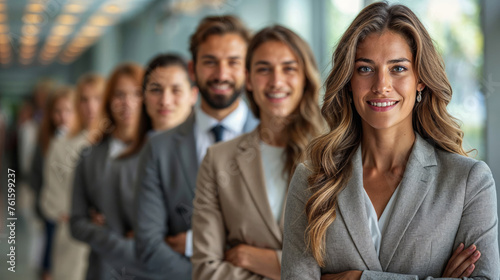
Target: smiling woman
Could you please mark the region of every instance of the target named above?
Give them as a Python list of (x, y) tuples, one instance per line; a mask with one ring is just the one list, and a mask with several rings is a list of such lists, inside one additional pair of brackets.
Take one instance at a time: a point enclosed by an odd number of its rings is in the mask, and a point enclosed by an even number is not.
[(333, 68), (327, 80), (322, 113), (329, 126), (329, 131), (311, 142), (308, 151), (308, 162), (298, 167), (291, 182), (287, 202), (283, 251), (282, 279), (420, 279), (477, 277), (500, 278), (500, 266), (498, 246), (495, 184), (488, 166), (483, 162), (468, 158), (462, 146), (463, 133), (456, 121), (446, 110), (453, 94), (442, 61), (424, 27), (412, 11), (405, 6), (375, 3), (362, 10), (343, 35), (333, 55)]

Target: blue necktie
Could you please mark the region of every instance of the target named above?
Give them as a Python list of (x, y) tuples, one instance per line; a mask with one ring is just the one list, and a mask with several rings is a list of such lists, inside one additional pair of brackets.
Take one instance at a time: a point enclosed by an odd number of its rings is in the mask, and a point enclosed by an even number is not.
[(222, 125), (218, 124), (219, 125), (214, 126), (211, 130), (215, 137), (215, 141), (216, 143), (222, 140), (223, 136), (224, 127)]

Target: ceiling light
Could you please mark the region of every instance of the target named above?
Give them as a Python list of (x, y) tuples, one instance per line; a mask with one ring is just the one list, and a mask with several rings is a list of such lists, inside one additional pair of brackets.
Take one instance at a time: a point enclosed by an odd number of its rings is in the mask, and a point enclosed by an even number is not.
[(37, 14), (26, 14), (22, 19), (25, 24), (37, 24), (41, 23), (44, 19), (45, 18), (41, 15)]
[(30, 3), (32, 4), (28, 4), (26, 10), (29, 12), (36, 13), (40, 13), (44, 11), (45, 7), (43, 4), (37, 3)]
[(27, 46), (36, 45), (38, 42), (38, 37), (34, 36), (23, 36), (25, 37), (21, 37), (20, 42), (24, 45), (29, 45)]
[(53, 45), (55, 46), (59, 46), (64, 44), (66, 40), (65, 37), (59, 36), (52, 36), (47, 39), (47, 44)]
[(79, 21), (77, 17), (72, 15), (60, 15), (57, 20), (60, 24), (69, 25), (73, 25), (77, 23)]
[(90, 23), (93, 25), (98, 26), (109, 26), (113, 24), (113, 20), (109, 17), (103, 16), (94, 16), (90, 19)]
[(93, 26), (86, 26), (82, 28), (81, 33), (82, 36), (91, 37), (95, 37), (100, 36), (103, 32), (102, 28), (101, 27)]
[(5, 44), (10, 43), (10, 37), (8, 35), (4, 34), (0, 34), (0, 44)]
[(40, 31), (40, 27), (36, 25), (28, 24), (27, 24), (22, 27), (22, 33), (25, 35), (37, 35)]
[(73, 28), (69, 26), (63, 25), (59, 25), (54, 27), (53, 26), (52, 32), (53, 34), (61, 36), (65, 36), (69, 35), (73, 32)]
[(102, 8), (103, 12), (110, 14), (117, 14), (121, 12), (121, 8), (117, 5), (113, 4), (108, 4), (110, 5), (107, 5)]
[(85, 11), (86, 9), (86, 7), (82, 5), (76, 4), (67, 4), (65, 7), (65, 12), (77, 14), (75, 13), (81, 13)]

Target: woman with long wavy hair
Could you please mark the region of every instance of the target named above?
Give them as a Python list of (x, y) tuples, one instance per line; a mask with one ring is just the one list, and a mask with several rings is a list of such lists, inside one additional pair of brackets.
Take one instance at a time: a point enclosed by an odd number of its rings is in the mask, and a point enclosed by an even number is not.
[(69, 229), (69, 215), (71, 205), (72, 181), (81, 150), (90, 144), (88, 140), (88, 130), (98, 115), (105, 79), (95, 74), (85, 74), (78, 81), (75, 93), (75, 121), (71, 130), (66, 137), (61, 137), (51, 142), (45, 161), (43, 173), (43, 184), (40, 197), (40, 204), (42, 212), (49, 220), (57, 224), (53, 243), (52, 262), (53, 260), (52, 280), (64, 280), (68, 279), (83, 280), (85, 276), (88, 252), (88, 246), (83, 243), (72, 238)]
[(118, 159), (138, 140), (138, 131), (142, 102), (141, 84), (144, 72), (142, 67), (133, 63), (124, 63), (114, 68), (105, 86), (99, 114), (89, 132), (88, 137), (92, 145), (82, 150), (74, 172), (70, 219), (69, 221), (71, 234), (73, 238), (89, 245), (88, 266), (86, 272), (86, 279), (98, 280), (111, 279), (117, 275), (126, 277), (135, 264), (135, 257), (132, 238), (123, 233), (115, 232), (113, 228), (117, 222), (107, 213), (115, 213), (115, 217), (120, 215), (112, 183), (117, 179), (113, 176), (113, 167)]
[(495, 185), (491, 172), (485, 163), (468, 157), (462, 146), (463, 134), (457, 121), (447, 111), (446, 107), (452, 96), (452, 90), (445, 73), (443, 62), (425, 28), (412, 11), (405, 6), (374, 3), (361, 11), (341, 38), (333, 55), (333, 68), (327, 80), (322, 114), (329, 125), (329, 131), (312, 141), (308, 149), (308, 161), (298, 167), (291, 182), (286, 208), (282, 274), (283, 279), (431, 279), (442, 277), (484, 279), (499, 279), (500, 275), (497, 228), (497, 211)]
[(280, 272), (283, 226), (283, 212), (289, 179), (297, 164), (302, 161), (309, 140), (321, 133), (322, 121), (318, 104), (320, 82), (318, 70), (312, 53), (306, 42), (290, 30), (281, 26), (272, 26), (264, 29), (257, 33), (249, 44), (246, 60), (247, 76), (247, 96), (253, 112), (262, 122), (254, 131), (227, 142), (210, 147), (201, 165), (198, 177), (192, 222), (193, 226), (193, 279), (280, 279)]

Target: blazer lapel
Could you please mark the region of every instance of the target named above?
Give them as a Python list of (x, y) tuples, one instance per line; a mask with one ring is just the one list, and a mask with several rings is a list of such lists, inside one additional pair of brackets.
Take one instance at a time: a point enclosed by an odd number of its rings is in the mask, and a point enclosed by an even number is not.
[(265, 183), (259, 144), (259, 133), (257, 129), (243, 137), (238, 147), (239, 149), (236, 159), (239, 169), (246, 184), (245, 184), (261, 216), (268, 228), (281, 243), (281, 231), (277, 223), (274, 219), (268, 200)]
[(423, 201), (427, 193), (434, 178), (434, 174), (431, 167), (437, 165), (434, 148), (416, 133), (416, 139), (405, 170), (402, 181), (399, 186), (400, 190), (396, 198), (393, 210), (381, 241), (380, 260), (384, 271), (387, 269), (404, 234)]
[(198, 172), (198, 161), (196, 151), (196, 146), (194, 132), (194, 114), (191, 114), (185, 122), (181, 124), (178, 128), (178, 133), (174, 134), (176, 139), (176, 148), (178, 155), (178, 157), (181, 163), (183, 172), (187, 182), (194, 197), (195, 192), (196, 182), (196, 175)]
[(365, 202), (363, 194), (363, 171), (361, 155), (361, 147), (360, 145), (353, 159), (353, 167), (351, 177), (346, 186), (339, 195), (338, 200), (338, 207), (340, 215), (342, 216), (347, 229), (359, 253), (369, 270), (380, 271), (382, 270), (372, 239), (367, 220), (365, 206)]

